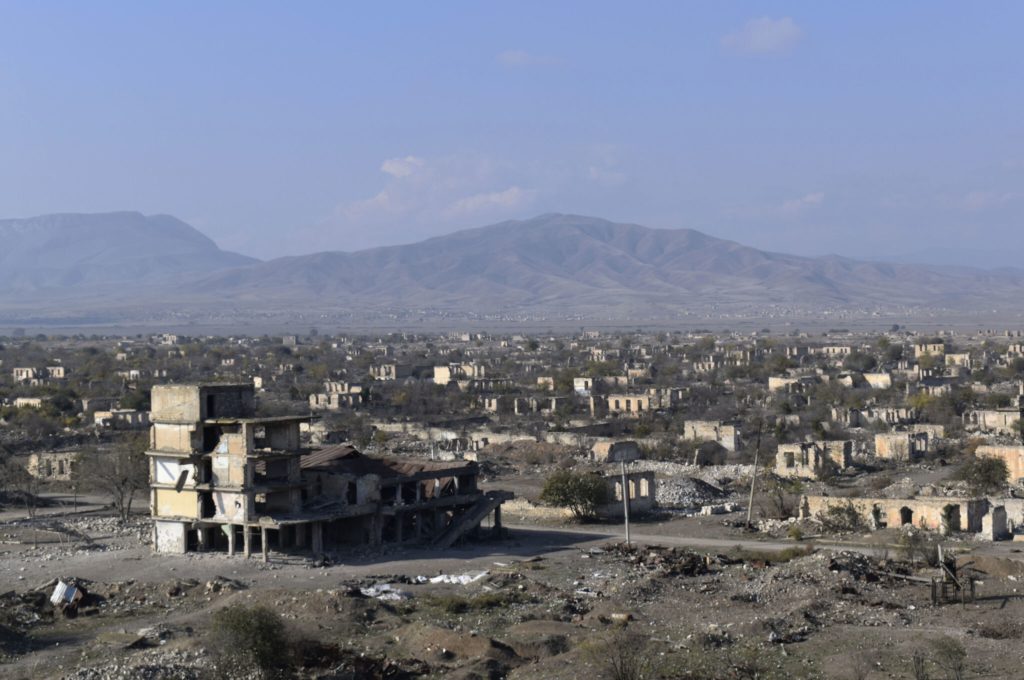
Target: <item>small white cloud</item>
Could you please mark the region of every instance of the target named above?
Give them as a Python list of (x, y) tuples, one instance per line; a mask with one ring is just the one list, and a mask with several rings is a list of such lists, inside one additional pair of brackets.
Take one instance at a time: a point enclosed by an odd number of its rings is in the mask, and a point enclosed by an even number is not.
[(534, 54), (523, 50), (506, 50), (497, 55), (498, 62), (503, 65), (509, 67), (521, 67), (551, 65), (559, 63), (557, 59), (547, 56)]
[(608, 186), (615, 186), (623, 184), (628, 178), (625, 173), (618, 171), (611, 167), (607, 167), (595, 165), (590, 165), (587, 172), (589, 178), (594, 182)]
[(502, 191), (480, 193), (458, 199), (446, 209), (445, 213), (450, 216), (465, 216), (493, 209), (507, 209), (517, 207), (527, 202), (531, 197), (533, 193), (516, 186), (512, 186)]
[(342, 208), (340, 212), (347, 217), (354, 219), (359, 219), (381, 213), (395, 213), (401, 211), (401, 206), (395, 199), (386, 189), (379, 192), (371, 198), (356, 201)]
[(380, 170), (396, 178), (404, 178), (414, 173), (424, 166), (424, 160), (414, 156), (410, 155), (403, 158), (397, 158), (385, 160), (380, 167)]
[(816, 192), (807, 194), (799, 198), (787, 200), (780, 207), (780, 212), (787, 215), (792, 215), (799, 214), (809, 209), (821, 205), (824, 201), (826, 195), (822, 192)]
[(971, 191), (960, 202), (962, 208), (969, 211), (980, 211), (990, 209), (1009, 202), (1013, 201), (1018, 198), (1020, 194), (1012, 192), (980, 191)]
[(774, 54), (789, 51), (801, 38), (804, 31), (789, 17), (774, 19), (765, 17), (749, 20), (741, 29), (723, 37), (721, 43), (727, 49), (738, 53), (749, 54)]

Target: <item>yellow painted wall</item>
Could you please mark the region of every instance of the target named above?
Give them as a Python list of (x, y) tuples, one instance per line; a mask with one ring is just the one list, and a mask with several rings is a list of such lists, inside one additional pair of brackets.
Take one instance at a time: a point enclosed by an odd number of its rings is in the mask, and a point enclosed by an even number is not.
[(195, 491), (187, 491), (177, 492), (172, 489), (155, 489), (155, 495), (156, 515), (164, 517), (182, 517), (199, 518), (198, 495)]

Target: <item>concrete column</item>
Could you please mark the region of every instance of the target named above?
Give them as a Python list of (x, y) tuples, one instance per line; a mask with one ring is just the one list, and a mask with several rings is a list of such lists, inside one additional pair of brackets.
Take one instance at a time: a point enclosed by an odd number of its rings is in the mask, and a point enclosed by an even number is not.
[(243, 535), (244, 539), (243, 546), (243, 553), (245, 558), (251, 558), (251, 531), (249, 525), (243, 525)]
[(323, 552), (322, 526), (321, 522), (312, 522), (312, 550), (315, 554), (319, 554)]
[(306, 525), (302, 524), (296, 524), (294, 531), (295, 547), (305, 547), (306, 541)]
[(229, 530), (227, 534), (228, 544), (228, 555), (232, 557), (235, 553), (235, 525), (229, 524), (227, 526)]
[(375, 547), (380, 546), (382, 541), (383, 518), (379, 513), (374, 515), (371, 521), (371, 526), (370, 530), (371, 534), (371, 545)]
[(261, 544), (262, 560), (265, 564), (269, 561), (268, 556), (267, 533), (266, 527), (261, 526), (260, 529)]

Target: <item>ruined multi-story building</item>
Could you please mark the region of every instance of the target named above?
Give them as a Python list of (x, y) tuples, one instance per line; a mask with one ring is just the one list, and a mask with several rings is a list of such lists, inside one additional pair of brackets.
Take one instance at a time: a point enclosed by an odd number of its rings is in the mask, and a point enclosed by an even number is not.
[(160, 552), (182, 553), (191, 550), (223, 550), (232, 555), (240, 545), (246, 557), (258, 546), (266, 560), (269, 550), (311, 549), (315, 554), (346, 543), (378, 545), (383, 542), (425, 541), (445, 547), (474, 529), (492, 512), (495, 526), (500, 528), (500, 505), (512, 495), (498, 491), (482, 493), (477, 486), (478, 467), (473, 463), (438, 463), (367, 458), (348, 446), (312, 451), (300, 447), (299, 428), (310, 416), (256, 417), (254, 388), (248, 384), (158, 385), (152, 391), (152, 423), (150, 449), (151, 511), (154, 517), (154, 548)]

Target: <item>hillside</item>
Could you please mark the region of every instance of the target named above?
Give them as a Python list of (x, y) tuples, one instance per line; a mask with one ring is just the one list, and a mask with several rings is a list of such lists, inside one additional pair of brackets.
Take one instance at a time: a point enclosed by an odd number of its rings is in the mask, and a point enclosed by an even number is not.
[(552, 214), (462, 231), (412, 244), (350, 252), (326, 252), (262, 262), (220, 250), (209, 238), (174, 217), (113, 213), (101, 215), (58, 215), (0, 222), (0, 240), (11, 245), (0, 253), (0, 320), (55, 317), (68, 319), (116, 309), (116, 320), (153, 319), (172, 311), (176, 318), (232, 314), (244, 320), (253, 309), (284, 318), (312, 312), (353, 320), (386, 317), (394, 319), (505, 318), (672, 320), (687, 315), (717, 316), (815, 315), (840, 310), (868, 316), (878, 313), (910, 316), (939, 310), (970, 313), (978, 309), (1023, 310), (1024, 271), (1013, 269), (994, 270), (860, 261), (836, 256), (810, 258), (763, 251), (687, 229), (654, 229), (584, 216)]
[(865, 262), (835, 256), (808, 258), (762, 251), (688, 229), (664, 230), (571, 215), (547, 215), (467, 230), (413, 244), (346, 253), (333, 252), (280, 259), (214, 275), (201, 282), (207, 290), (218, 290), (232, 299), (297, 300), (365, 305), (471, 309), (482, 312), (503, 309), (600, 312), (626, 308), (656, 315), (694, 306), (780, 304), (856, 307), (904, 305), (967, 308), (985, 301), (1015, 301), (1024, 283), (1024, 273), (1016, 270), (988, 271), (964, 268)]
[(56, 214), (23, 219), (0, 219), (0, 289), (4, 294), (36, 292), (48, 297), (74, 296), (76, 286), (99, 287), (130, 283), (134, 285), (175, 280), (186, 274), (214, 271), (254, 263), (255, 259), (220, 250), (213, 241), (186, 223), (167, 215), (145, 216), (135, 211), (95, 214)]

